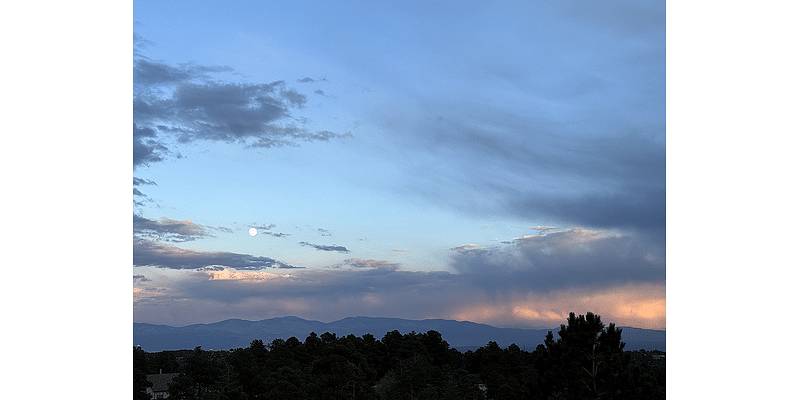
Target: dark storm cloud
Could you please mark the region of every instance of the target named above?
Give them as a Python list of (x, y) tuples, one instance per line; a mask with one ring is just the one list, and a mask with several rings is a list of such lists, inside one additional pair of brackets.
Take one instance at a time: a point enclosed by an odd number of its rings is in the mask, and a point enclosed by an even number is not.
[(322, 245), (314, 244), (306, 242), (300, 242), (301, 245), (312, 247), (318, 250), (323, 251), (335, 251), (345, 253), (349, 252), (349, 250), (342, 246), (334, 245)]
[(204, 237), (211, 236), (204, 226), (195, 223), (189, 220), (181, 221), (172, 220), (167, 218), (161, 218), (161, 220), (146, 218), (133, 214), (133, 234), (142, 237), (154, 238), (171, 242), (182, 242), (196, 240)]
[(220, 266), (234, 268), (240, 270), (259, 270), (269, 268), (277, 268), (284, 269), (300, 268), (266, 257), (220, 251), (201, 251), (184, 249), (143, 238), (133, 237), (133, 266), (153, 266), (161, 268), (178, 269), (201, 269)]
[(133, 275), (133, 280), (136, 281), (143, 282), (147, 281), (151, 281), (151, 280), (140, 274), (135, 274), (137, 275)]
[[(300, 142), (327, 141), (333, 138), (350, 137), (350, 133), (338, 134), (326, 130), (314, 131), (294, 125), (294, 121), (306, 121), (303, 117), (293, 115), (293, 110), (304, 108), (307, 96), (290, 87), (283, 80), (267, 83), (238, 83), (213, 80), (212, 76), (223, 72), (237, 74), (233, 68), (225, 66), (209, 66), (190, 64), (168, 65), (162, 62), (149, 59), (138, 52), (135, 56), (133, 73), (134, 89), (133, 107), (134, 125), (134, 167), (161, 161), (170, 153), (167, 143), (175, 142), (184, 143), (203, 140), (242, 144), (247, 147), (264, 148), (283, 146), (298, 146)], [(135, 36), (136, 43), (143, 44), (143, 38)]]
[(493, 248), (483, 248), (472, 245), (455, 247), (451, 266), (474, 285), (490, 292), (499, 292), (507, 290), (532, 290), (543, 293), (556, 290), (579, 288), (591, 288), (595, 289), (630, 283), (663, 283), (666, 276), (664, 247), (642, 236), (631, 237), (578, 228), (569, 230), (528, 236), (516, 239), (510, 245)]

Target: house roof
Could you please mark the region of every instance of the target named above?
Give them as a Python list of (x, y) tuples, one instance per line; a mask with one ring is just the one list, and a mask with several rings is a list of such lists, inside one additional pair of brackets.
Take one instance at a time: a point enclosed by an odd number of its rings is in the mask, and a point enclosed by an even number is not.
[(179, 373), (164, 373), (160, 374), (150, 374), (146, 375), (147, 380), (152, 383), (152, 391), (155, 392), (167, 391), (170, 384), (173, 378), (179, 375)]

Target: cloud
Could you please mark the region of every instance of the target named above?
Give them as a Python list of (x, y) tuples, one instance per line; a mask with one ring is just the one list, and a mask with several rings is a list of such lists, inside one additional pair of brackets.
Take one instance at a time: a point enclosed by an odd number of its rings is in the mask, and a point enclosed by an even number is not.
[(171, 154), (170, 150), (158, 139), (154, 129), (147, 127), (140, 127), (134, 121), (133, 130), (133, 164), (134, 170), (140, 166), (146, 166), (152, 163), (163, 161), (165, 156)]
[(178, 269), (200, 269), (219, 266), (233, 268), (241, 270), (257, 270), (269, 268), (300, 268), (266, 257), (220, 251), (201, 251), (185, 249), (161, 243), (150, 239), (133, 237), (133, 266), (153, 266), (161, 268)]
[(649, 283), (660, 283), (665, 281), (666, 273), (665, 254), (663, 246), (644, 237), (617, 235), (581, 228), (515, 238), (510, 245), (490, 249), (467, 246), (455, 247), (451, 263), (452, 268), (491, 294), (506, 291), (533, 291), (544, 293), (550, 291), (580, 288), (590, 290), (634, 282)]
[(230, 280), (248, 282), (264, 282), (270, 280), (285, 278), (289, 278), (291, 276), (287, 274), (275, 274), (266, 272), (254, 271), (230, 271), (226, 269), (209, 271), (207, 275), (210, 275), (210, 280)]
[(190, 79), (195, 77), (191, 72), (146, 59), (140, 59), (134, 61), (133, 78), (134, 85), (141, 85), (145, 86), (179, 82), (185, 80)]
[(322, 245), (314, 244), (306, 242), (300, 242), (301, 245), (312, 247), (318, 250), (325, 251), (335, 251), (345, 253), (349, 252), (349, 250), (342, 246), (334, 245)]
[(196, 240), (204, 237), (211, 236), (204, 226), (195, 223), (190, 220), (178, 221), (166, 218), (162, 218), (158, 220), (142, 217), (135, 214), (133, 216), (133, 234), (142, 237), (156, 238), (172, 242), (182, 242)]
[(468, 245), (464, 245), (451, 248), (452, 251), (461, 252), (469, 252), (479, 250), (485, 250), (486, 248), (478, 246), (479, 245), (473, 244), (466, 244)]
[(147, 278), (143, 275), (139, 274), (135, 275), (133, 275), (133, 280), (141, 282), (149, 281), (151, 280)]
[(234, 233), (234, 230), (230, 228), (221, 226), (214, 228), (211, 229), (215, 229), (223, 232), (230, 233)]
[[(583, 228), (560, 230), (538, 225), (536, 234), (506, 240), (510, 244), (488, 247), (471, 244), (452, 247), (451, 271), (410, 271), (393, 261), (351, 257), (318, 269), (297, 269), (269, 258), (235, 253), (188, 250), (142, 238), (134, 238), (134, 265), (145, 271), (150, 267), (192, 270), (170, 278), (168, 283), (152, 282), (153, 286), (166, 287), (166, 291), (140, 291), (136, 293), (136, 313), (143, 319), (157, 315), (141, 307), (166, 307), (160, 314), (171, 316), (170, 324), (178, 324), (182, 310), (199, 307), (209, 310), (205, 321), (186, 320), (185, 323), (208, 322), (230, 318), (262, 319), (285, 314), (328, 321), (355, 315), (388, 315), (411, 319), (444, 318), (475, 321), (505, 326), (558, 326), (569, 312), (597, 312), (608, 322), (660, 329), (665, 328), (665, 250), (658, 240)], [(347, 251), (343, 246), (300, 243), (324, 251)], [(264, 272), (259, 270), (286, 267), (285, 272)]]
[[(405, 148), (404, 158), (424, 160), (449, 160), (445, 163), (422, 162), (397, 164), (405, 169), (404, 178), (395, 185), (397, 191), (417, 196), (426, 201), (472, 214), (477, 208), (491, 214), (501, 210), (528, 221), (563, 226), (581, 226), (598, 229), (620, 228), (646, 230), (663, 229), (665, 225), (666, 171), (665, 125), (656, 121), (638, 122), (602, 116), (578, 119), (568, 123), (559, 119), (571, 115), (540, 112), (522, 115), (510, 110), (488, 107), (482, 109), (472, 105), (452, 101), (442, 105), (427, 105), (429, 115), (445, 115), (441, 120), (433, 117), (419, 121), (399, 121), (395, 110), (376, 110), (374, 119), (394, 135), (385, 139)], [(402, 114), (421, 112), (408, 106)]]
[(253, 223), (255, 224), (251, 224), (251, 227), (261, 231), (267, 231), (277, 226), (275, 224), (271, 223), (267, 225), (260, 225)]
[(355, 258), (344, 259), (340, 264), (336, 264), (331, 268), (340, 268), (344, 266), (349, 266), (353, 268), (366, 269), (374, 269), (379, 270), (394, 271), (398, 269), (400, 265), (399, 263), (394, 263), (384, 260), (378, 260)]
[(323, 82), (327, 82), (327, 79), (325, 78), (315, 80), (315, 79), (309, 77), (305, 77), (301, 79), (296, 80), (298, 81), (296, 82), (302, 83), (306, 83)]
[[(571, 311), (582, 312), (589, 310), (602, 315), (605, 321), (661, 329), (665, 326), (665, 288), (663, 283), (628, 283), (610, 287), (597, 287), (586, 289), (564, 289), (541, 291), (526, 289), (522, 285), (508, 282), (508, 290), (492, 293), (481, 280), (467, 272), (457, 274), (441, 271), (409, 271), (400, 269), (398, 264), (383, 260), (349, 258), (324, 269), (293, 270), (282, 273), (239, 271), (229, 268), (190, 272), (169, 285), (173, 297), (165, 297), (163, 292), (146, 299), (144, 293), (139, 293), (139, 299), (149, 305), (158, 305), (162, 308), (158, 315), (170, 315), (169, 325), (202, 322), (188, 318), (184, 311), (201, 306), (208, 311), (203, 322), (213, 322), (230, 318), (242, 318), (256, 320), (277, 316), (294, 315), (311, 319), (330, 321), (354, 315), (390, 316), (415, 319), (444, 318), (481, 322), (505, 326), (516, 325), (557, 327)], [(155, 316), (136, 304), (136, 313), (142, 321)], [(178, 296), (181, 302), (171, 301)]]
[(157, 185), (154, 181), (146, 179), (141, 178), (133, 177), (133, 185), (135, 186), (148, 185)]
[(267, 225), (250, 224), (252, 225), (250, 226), (258, 230), (259, 234), (263, 234), (278, 238), (290, 236), (290, 234), (274, 232), (270, 232), (268, 231), (276, 227), (276, 224), (271, 223)]
[(632, 187), (627, 188), (620, 188), (614, 193), (589, 193), (572, 196), (538, 196), (534, 194), (526, 194), (510, 201), (510, 207), (515, 210), (518, 214), (531, 217), (536, 213), (540, 213), (557, 217), (566, 224), (577, 224), (600, 228), (628, 228), (642, 230), (656, 230), (663, 231), (666, 225), (666, 188)]
[[(183, 279), (175, 284), (176, 292), (182, 293), (189, 298), (210, 300), (234, 304), (256, 297), (278, 302), (290, 299), (294, 302), (307, 302), (332, 305), (353, 298), (393, 296), (402, 297), (414, 292), (422, 292), (431, 287), (439, 287), (454, 276), (448, 272), (404, 271), (397, 269), (398, 265), (387, 261), (377, 260), (349, 259), (325, 269), (293, 270), (280, 274), (275, 274), (257, 282), (262, 276), (248, 273), (241, 274), (228, 268), (214, 271), (193, 271), (185, 275)], [(245, 283), (243, 279), (220, 279), (219, 276), (250, 277), (250, 281)]]
[(269, 235), (278, 238), (289, 236), (290, 236), (290, 234), (275, 232), (263, 232), (267, 235)]
[[(225, 66), (210, 66), (190, 64), (168, 65), (163, 62), (152, 60), (138, 52), (135, 56), (133, 72), (134, 90), (133, 106), (134, 132), (134, 167), (143, 166), (162, 161), (168, 156), (178, 153), (169, 150), (167, 143), (187, 143), (201, 140), (240, 144), (254, 148), (267, 148), (283, 146), (298, 146), (300, 142), (326, 141), (336, 138), (352, 137), (351, 133), (339, 134), (325, 130), (315, 131), (293, 124), (298, 120), (305, 122), (304, 118), (293, 115), (294, 110), (303, 109), (308, 97), (280, 80), (268, 83), (227, 82), (211, 79), (215, 75), (223, 72), (237, 74), (233, 68)], [(137, 34), (134, 39), (137, 44), (145, 43)]]

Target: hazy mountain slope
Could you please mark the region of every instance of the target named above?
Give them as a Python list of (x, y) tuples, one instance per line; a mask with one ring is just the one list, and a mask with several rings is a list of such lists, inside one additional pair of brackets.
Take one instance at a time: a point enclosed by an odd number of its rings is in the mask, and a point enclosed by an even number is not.
[[(499, 328), (479, 323), (438, 319), (410, 320), (396, 318), (350, 317), (328, 323), (292, 317), (279, 317), (257, 321), (232, 319), (210, 324), (198, 324), (181, 327), (140, 323), (134, 323), (134, 345), (140, 345), (145, 351), (152, 352), (164, 350), (191, 349), (200, 346), (204, 349), (229, 349), (249, 346), (252, 340), (259, 339), (267, 344), (276, 338), (288, 339), (293, 336), (302, 341), (312, 332), (320, 335), (326, 332), (334, 333), (338, 336), (371, 334), (379, 340), (388, 332), (396, 330), (403, 334), (413, 331), (417, 332), (438, 331), (451, 347), (464, 351), (484, 346), (490, 341), (495, 341), (503, 348), (513, 343), (525, 350), (531, 351), (543, 341), (548, 331), (552, 331), (556, 339), (558, 329), (531, 329)], [(626, 350), (666, 350), (666, 331), (622, 327)]]

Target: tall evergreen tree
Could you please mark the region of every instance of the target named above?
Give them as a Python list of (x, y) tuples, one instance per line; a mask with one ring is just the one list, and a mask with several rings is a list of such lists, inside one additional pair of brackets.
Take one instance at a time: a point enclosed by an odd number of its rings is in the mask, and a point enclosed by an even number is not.
[(152, 384), (146, 379), (147, 365), (147, 360), (145, 352), (139, 347), (133, 347), (133, 400), (149, 400), (150, 396), (146, 391)]
[[(619, 374), (626, 368), (626, 358), (623, 352), (624, 344), (621, 340), (621, 330), (612, 323), (606, 330), (599, 316), (587, 311), (586, 316), (582, 315), (577, 317), (571, 312), (566, 325), (562, 324), (558, 333), (560, 339), (554, 340), (550, 331), (545, 339), (546, 355), (544, 361), (552, 367), (546, 371), (545, 387), (553, 397), (570, 399), (601, 398), (611, 398), (623, 392), (623, 381)], [(540, 369), (545, 366), (539, 365)]]

